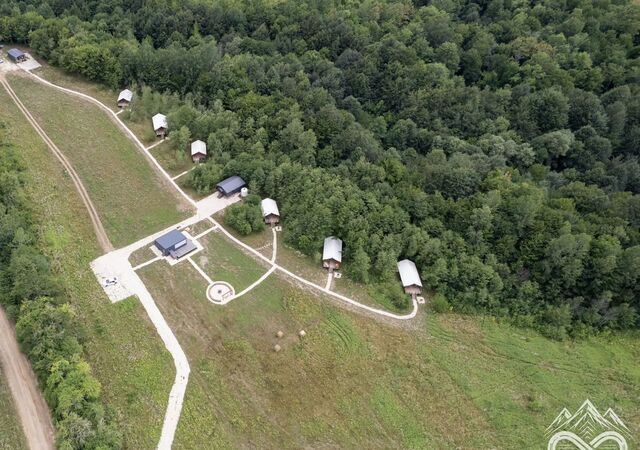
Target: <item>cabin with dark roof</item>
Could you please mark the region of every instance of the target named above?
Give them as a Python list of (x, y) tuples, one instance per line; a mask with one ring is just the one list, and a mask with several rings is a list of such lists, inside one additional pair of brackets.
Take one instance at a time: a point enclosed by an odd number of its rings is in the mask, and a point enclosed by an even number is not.
[(234, 175), (222, 181), (215, 186), (220, 195), (227, 196), (227, 197), (236, 193), (240, 192), (241, 189), (246, 186), (246, 182), (240, 177), (236, 175)]
[(27, 56), (20, 50), (15, 48), (8, 50), (8, 55), (9, 59), (15, 63), (24, 62), (27, 58)]
[(171, 230), (171, 231), (161, 236), (154, 241), (154, 243), (163, 256), (170, 256), (176, 259), (178, 259), (196, 249), (195, 244), (188, 239), (184, 234), (177, 230)]

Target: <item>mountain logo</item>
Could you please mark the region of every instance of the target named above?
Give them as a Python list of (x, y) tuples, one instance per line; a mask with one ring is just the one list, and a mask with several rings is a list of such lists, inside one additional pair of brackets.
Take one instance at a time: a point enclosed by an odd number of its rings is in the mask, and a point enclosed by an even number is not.
[(573, 415), (566, 407), (562, 410), (545, 431), (545, 436), (549, 438), (547, 450), (628, 450), (627, 439), (633, 440), (630, 431), (624, 423), (610, 407), (603, 416), (590, 401), (586, 400)]

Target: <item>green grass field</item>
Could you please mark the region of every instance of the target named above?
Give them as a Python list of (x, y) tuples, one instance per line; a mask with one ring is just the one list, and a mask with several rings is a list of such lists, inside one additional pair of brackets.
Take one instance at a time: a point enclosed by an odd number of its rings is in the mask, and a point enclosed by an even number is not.
[[(171, 267), (161, 261), (139, 271), (186, 352), (192, 371), (174, 449), (246, 448), (501, 448), (512, 449), (545, 448), (544, 430), (564, 406), (573, 412), (588, 397), (602, 412), (611, 406), (637, 436), (640, 429), (640, 336), (599, 337), (576, 343), (551, 341), (531, 331), (517, 329), (490, 319), (424, 313), (424, 306), (415, 321), (401, 323), (382, 321), (339, 308), (332, 300), (299, 289), (274, 274), (247, 295), (223, 307), (212, 305), (205, 297), (206, 283), (187, 261)], [(132, 299), (110, 306), (87, 265), (99, 253), (83, 206), (59, 165), (18, 113), (4, 93), (0, 91), (0, 118), (5, 120), (28, 161), (29, 187), (56, 272), (63, 277), (86, 339), (86, 355), (103, 387), (105, 400), (117, 411), (128, 449), (151, 449), (156, 445), (174, 372), (170, 359), (138, 303)], [(253, 282), (265, 269), (219, 235), (211, 233), (208, 253), (194, 256), (207, 256), (213, 278), (227, 276), (239, 284)], [(135, 202), (123, 211), (138, 214)], [(303, 340), (296, 335), (302, 328), (308, 333)], [(286, 333), (282, 339), (274, 337), (278, 329)], [(283, 349), (277, 354), (272, 349), (277, 342)]]
[(106, 114), (97, 107), (85, 101), (40, 84), (22, 76), (10, 76), (9, 81), (14, 90), (42, 127), (72, 163), (90, 194), (112, 243), (117, 247), (130, 243), (180, 220), (188, 215), (187, 209), (181, 212), (177, 206), (179, 199), (152, 169), (149, 163)]
[[(588, 397), (603, 411), (611, 406), (634, 431), (640, 429), (640, 410), (636, 407), (640, 394), (640, 350), (637, 336), (593, 339), (578, 343), (550, 341), (533, 332), (519, 329), (488, 319), (424, 313), (410, 323), (386, 323), (338, 308), (329, 300), (298, 289), (274, 274), (245, 296), (223, 307), (212, 305), (204, 296), (206, 283), (189, 264), (181, 263), (172, 268), (165, 264), (150, 265), (139, 272), (183, 346), (191, 363), (192, 374), (175, 443), (175, 449), (247, 447), (287, 448), (545, 448), (544, 430), (564, 406), (574, 411)], [(303, 340), (296, 335), (301, 328), (308, 333)], [(282, 346), (280, 354), (272, 351), (276, 342)], [(274, 337), (278, 330), (285, 331), (282, 340)]]
[[(365, 285), (353, 281), (346, 276), (332, 281), (332, 291), (347, 296), (363, 304), (397, 313), (405, 313), (411, 309), (410, 297), (407, 295), (407, 307), (401, 309), (395, 306), (380, 290), (378, 286), (373, 284)], [(324, 287), (327, 280), (327, 270), (322, 267), (322, 263), (284, 244), (283, 239), (283, 233), (278, 233), (278, 242), (277, 263), (298, 275), (302, 276), (320, 286)], [(259, 249), (263, 255), (270, 258), (272, 254), (272, 233), (271, 228), (267, 227), (263, 231), (246, 236), (242, 236), (229, 227), (224, 227), (234, 236), (255, 249)], [(224, 211), (215, 214), (215, 219), (224, 226)]]
[(40, 226), (40, 232), (55, 271), (62, 279), (69, 302), (74, 306), (85, 343), (85, 355), (102, 386), (104, 401), (115, 410), (124, 435), (126, 449), (152, 449), (157, 445), (168, 396), (175, 372), (171, 358), (148, 320), (145, 312), (137, 300), (129, 299), (114, 305), (110, 304), (91, 271), (89, 263), (100, 254), (87, 213), (70, 180), (58, 162), (23, 117), (4, 91), (0, 89), (0, 120), (7, 123), (10, 138), (21, 150), (26, 162), (28, 181), (27, 186)]
[(22, 430), (8, 385), (0, 367), (0, 450), (20, 450), (27, 449), (25, 438)]
[[(157, 264), (141, 269), (141, 275), (182, 344), (191, 363), (192, 374), (175, 444), (175, 449), (248, 447), (258, 444), (264, 448), (544, 448), (543, 431), (563, 407), (575, 410), (588, 397), (600, 408), (612, 406), (633, 430), (640, 426), (640, 417), (636, 401), (640, 392), (640, 352), (637, 337), (601, 338), (579, 343), (560, 343), (487, 319), (422, 315), (413, 323), (396, 326), (338, 309), (328, 299), (314, 297), (273, 276), (242, 298), (222, 308), (211, 304), (204, 298), (205, 283), (190, 265), (180, 264), (171, 269), (168, 265)], [(296, 337), (301, 328), (308, 332), (305, 339)], [(280, 354), (271, 350), (276, 342), (282, 346)], [(285, 331), (282, 340), (274, 336), (278, 330)]]
[(97, 99), (109, 107), (114, 111), (118, 111), (117, 102), (118, 92), (111, 90), (104, 86), (92, 83), (77, 75), (67, 73), (60, 69), (50, 66), (45, 61), (40, 61), (42, 67), (34, 71), (35, 74), (59, 86), (78, 91), (91, 96)]
[(194, 261), (215, 281), (225, 281), (233, 285), (236, 294), (249, 286), (262, 276), (269, 269), (266, 265), (264, 266), (255, 262), (253, 258), (244, 253), (240, 248), (227, 238), (221, 232), (211, 232), (200, 239), (201, 244), (205, 247), (203, 251), (193, 256)]

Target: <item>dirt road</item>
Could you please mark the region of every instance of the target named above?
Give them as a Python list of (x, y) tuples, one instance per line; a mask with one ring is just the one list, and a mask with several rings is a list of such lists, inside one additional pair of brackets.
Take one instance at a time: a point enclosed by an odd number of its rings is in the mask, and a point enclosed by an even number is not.
[(29, 448), (33, 450), (48, 450), (54, 448), (54, 430), (48, 408), (39, 389), (33, 372), (25, 356), (20, 352), (13, 327), (2, 308), (0, 308), (0, 354), (0, 364), (7, 380), (26, 438)]
[(40, 136), (52, 152), (60, 162), (69, 175), (85, 206), (89, 214), (99, 244), (104, 252), (108, 252), (114, 249), (101, 222), (100, 218), (94, 205), (80, 178), (71, 164), (60, 150), (39, 125), (12, 89), (0, 72), (0, 82), (9, 95), (28, 121)]

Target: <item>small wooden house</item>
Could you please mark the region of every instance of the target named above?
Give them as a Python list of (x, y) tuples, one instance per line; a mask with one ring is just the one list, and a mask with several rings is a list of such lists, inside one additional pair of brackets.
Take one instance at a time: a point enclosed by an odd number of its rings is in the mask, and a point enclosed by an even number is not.
[(124, 108), (128, 106), (132, 100), (133, 96), (133, 92), (127, 89), (121, 91), (118, 97), (118, 99), (117, 104), (119, 108)]
[(324, 268), (328, 269), (329, 272), (340, 269), (342, 260), (342, 252), (343, 242), (338, 238), (334, 236), (330, 236), (325, 239), (324, 243), (322, 259)]
[(166, 116), (162, 114), (155, 114), (152, 118), (153, 127), (157, 137), (165, 138), (168, 130), (168, 125)]
[(206, 145), (203, 141), (197, 140), (191, 143), (191, 156), (194, 163), (198, 163), (203, 162), (206, 158), (207, 154), (207, 150)]
[(280, 222), (280, 216), (277, 204), (275, 200), (268, 198), (266, 198), (261, 201), (261, 207), (263, 218), (266, 224), (273, 226)]
[(397, 263), (398, 270), (405, 293), (415, 296), (421, 294), (422, 290), (422, 285), (418, 271), (414, 262), (410, 260), (406, 259)]

